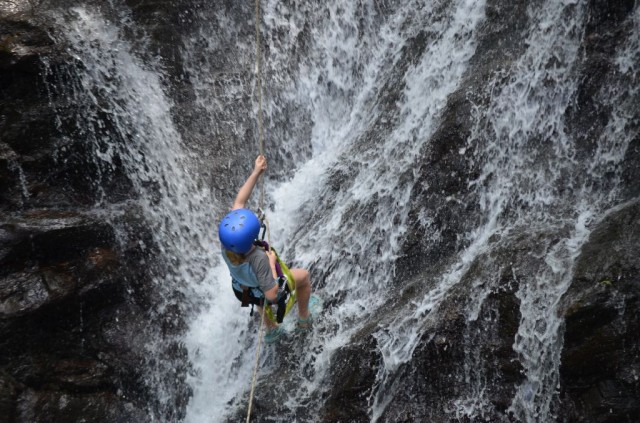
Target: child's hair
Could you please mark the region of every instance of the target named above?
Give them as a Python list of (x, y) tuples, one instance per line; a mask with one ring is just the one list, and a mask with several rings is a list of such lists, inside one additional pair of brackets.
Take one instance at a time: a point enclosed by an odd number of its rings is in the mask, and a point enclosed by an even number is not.
[(243, 254), (235, 253), (231, 251), (227, 250), (225, 250), (225, 252), (227, 256), (233, 264), (237, 266), (238, 265), (242, 264), (245, 260), (247, 255)]

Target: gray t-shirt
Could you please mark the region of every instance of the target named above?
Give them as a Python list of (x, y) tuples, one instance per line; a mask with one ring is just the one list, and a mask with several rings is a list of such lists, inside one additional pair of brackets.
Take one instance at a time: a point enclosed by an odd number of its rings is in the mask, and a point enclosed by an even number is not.
[(276, 285), (276, 281), (273, 278), (268, 256), (264, 250), (260, 248), (254, 248), (248, 255), (246, 258), (246, 262), (250, 264), (255, 273), (262, 291), (265, 292), (271, 289)]
[[(272, 275), (269, 259), (264, 250), (256, 247), (246, 256), (244, 263), (239, 266), (233, 266), (236, 267), (244, 266), (248, 264), (255, 275), (261, 291), (265, 292), (273, 288), (277, 284)], [(243, 280), (238, 280), (241, 285)], [(223, 249), (222, 253), (226, 254), (225, 250)], [(231, 266), (234, 264), (227, 263)]]

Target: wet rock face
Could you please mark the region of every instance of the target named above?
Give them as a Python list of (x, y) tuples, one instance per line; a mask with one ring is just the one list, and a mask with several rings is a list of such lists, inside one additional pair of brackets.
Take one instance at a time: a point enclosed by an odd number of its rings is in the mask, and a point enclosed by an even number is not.
[(577, 263), (574, 280), (564, 299), (564, 315), (566, 322), (561, 370), (561, 393), (569, 420), (599, 422), (639, 421), (640, 417), (640, 341), (638, 337), (640, 330), (640, 248), (636, 237), (640, 230), (640, 203), (636, 202), (608, 216), (592, 234)]
[[(149, 312), (157, 300), (153, 298), (148, 269), (153, 248), (138, 212), (130, 207), (119, 211), (119, 217), (105, 220), (109, 214), (93, 208), (99, 196), (95, 181), (98, 170), (91, 149), (84, 144), (82, 138), (71, 139), (62, 135), (65, 125), (74, 112), (67, 99), (48, 89), (47, 84), (62, 84), (72, 62), (49, 36), (50, 24), (26, 10), (0, 9), (0, 421), (5, 422), (88, 421), (141, 422), (149, 420), (149, 390), (145, 383), (147, 329), (156, 323)], [(116, 166), (112, 174), (106, 174), (105, 199), (115, 202), (133, 197), (124, 172)], [(143, 252), (138, 242), (129, 244), (126, 232), (135, 233), (137, 239), (146, 241), (147, 251)], [(181, 405), (172, 404), (172, 418), (178, 418), (186, 402), (182, 396)], [(174, 374), (177, 386), (186, 370), (184, 366)], [(177, 347), (172, 354), (184, 363), (184, 352)]]
[[(564, 298), (566, 326), (564, 347), (561, 360), (559, 421), (586, 421), (611, 422), (639, 420), (639, 334), (638, 273), (640, 267), (637, 237), (638, 203), (605, 219), (595, 231), (582, 253), (571, 288)], [(503, 243), (508, 249), (495, 252), (500, 257), (490, 259), (502, 267), (500, 282), (493, 287), (476, 320), (467, 322), (466, 295), (473, 290), (464, 288), (445, 303), (439, 313), (445, 317), (428, 330), (409, 362), (403, 365), (389, 390), (391, 399), (382, 420), (398, 422), (422, 421), (448, 421), (456, 417), (456, 407), (482, 405), (470, 402), (481, 394), (467, 391), (474, 378), (488, 381), (483, 397), (494, 414), (481, 416), (489, 421), (511, 421), (508, 408), (523, 377), (519, 359), (513, 350), (519, 319), (519, 301), (514, 294), (517, 284), (510, 276), (511, 266), (518, 266), (523, 277), (538, 264), (526, 257), (540, 245), (548, 245), (555, 235), (549, 234), (533, 243), (524, 233), (521, 239)], [(424, 165), (413, 193), (414, 210), (410, 214), (410, 229), (405, 240), (405, 255), (398, 261), (399, 281), (428, 280), (438, 266), (464, 247), (459, 235), (476, 226), (476, 199), (467, 182), (477, 178), (477, 164), (466, 158), (475, 154), (471, 145), (463, 156), (459, 152), (470, 131), (469, 112), (471, 104), (485, 104), (480, 94), (493, 72), (507, 68), (520, 53), (526, 24), (526, 3), (489, 1), (487, 5), (487, 22), (483, 27), (471, 74), (466, 76), (460, 90), (452, 95), (443, 114), (440, 126), (423, 153)], [(592, 0), (589, 5), (589, 21), (580, 71), (583, 76), (576, 101), (566, 113), (571, 131), (581, 142), (583, 159), (590, 157), (605, 126), (607, 113), (595, 98), (613, 71), (612, 54), (620, 45), (625, 20), (633, 10), (633, 2), (610, 3)], [(623, 162), (620, 187), (622, 201), (634, 200), (640, 192), (638, 138), (630, 144)], [(428, 239), (430, 232), (419, 217), (425, 204), (430, 206), (431, 224), (439, 234), (438, 240)], [(467, 405), (456, 401), (466, 392), (470, 400)], [(473, 267), (463, 278), (475, 277)], [(485, 272), (483, 280), (491, 280), (490, 272)], [(497, 40), (505, 40), (502, 48), (498, 48)], [(610, 180), (596, 181), (606, 187)], [(460, 368), (474, 362), (468, 370)]]
[[(0, 316), (7, 318), (19, 317), (35, 311), (46, 305), (60, 301), (77, 291), (87, 291), (92, 289), (85, 284), (95, 283), (99, 284), (112, 277), (118, 259), (112, 249), (114, 245), (114, 236), (111, 227), (100, 222), (83, 219), (79, 216), (67, 216), (63, 218), (56, 216), (56, 212), (43, 212), (36, 217), (20, 220), (10, 219), (0, 226), (3, 236), (5, 254), (0, 260), (2, 267), (0, 285), (4, 294), (0, 304)], [(82, 278), (89, 274), (93, 274), (94, 279)]]
[(102, 181), (108, 199), (122, 199), (129, 185), (121, 171), (105, 172), (97, 167), (93, 151), (79, 138), (71, 139), (63, 134), (74, 126), (72, 111), (79, 106), (50, 88), (68, 82), (67, 75), (74, 65), (72, 60), (64, 55), (63, 46), (56, 45), (47, 33), (49, 22), (20, 14), (3, 17), (0, 32), (0, 114), (0, 207), (0, 211), (10, 212), (35, 208), (62, 207), (66, 208), (89, 207), (95, 204), (102, 190), (95, 181)]
[[(494, 74), (508, 69), (524, 49), (525, 30), (527, 23), (526, 2), (518, 1), (513, 2), (487, 1), (486, 22), (482, 27), (478, 47), (460, 88), (451, 96), (443, 113), (439, 127), (422, 153), (420, 173), (412, 194), (413, 207), (410, 213), (410, 229), (405, 240), (405, 255), (400, 259), (398, 268), (408, 275), (418, 272), (433, 263), (441, 262), (464, 246), (458, 236), (477, 224), (477, 199), (469, 182), (478, 178), (480, 161), (474, 159), (482, 153), (474, 150), (480, 145), (466, 145), (471, 129), (471, 109), (480, 105), (486, 105), (489, 99), (481, 96)], [(432, 218), (431, 227), (425, 227), (419, 218), (425, 205), (442, 205), (429, 207)], [(429, 236), (434, 231), (440, 232), (437, 240)]]
[(38, 76), (41, 69), (39, 61), (39, 54), (52, 49), (52, 43), (44, 31), (33, 26), (25, 21), (8, 19), (2, 19), (0, 30), (0, 118), (0, 182), (0, 210), (15, 209), (20, 208), (29, 195), (26, 183), (26, 169), (35, 164), (39, 160), (35, 157), (39, 147), (47, 139), (54, 128), (53, 121), (49, 121), (44, 117), (52, 115), (48, 112), (46, 93), (42, 79)]
[(381, 366), (381, 358), (376, 350), (375, 341), (369, 333), (361, 342), (356, 342), (343, 348), (336, 352), (332, 359), (332, 384), (334, 388), (330, 390), (322, 408), (319, 413), (322, 417), (322, 422), (363, 422), (369, 422), (369, 417), (367, 412), (370, 395), (371, 396), (377, 373)]
[[(513, 269), (507, 265), (501, 271), (484, 264), (489, 262), (488, 257), (480, 257), (463, 277), (461, 284), (454, 288), (450, 295), (438, 308), (437, 317), (421, 323), (427, 328), (410, 361), (402, 365), (396, 374), (379, 390), (387, 396), (388, 402), (380, 421), (406, 422), (423, 421), (456, 421), (463, 418), (468, 410), (472, 410), (485, 421), (504, 421), (510, 417), (508, 411), (517, 386), (524, 380), (523, 369), (513, 348), (514, 339), (517, 335), (520, 317), (520, 303), (516, 295), (518, 282)], [(470, 285), (484, 280), (490, 291), (473, 316), (469, 318), (469, 310), (475, 299), (469, 297)], [(510, 243), (499, 251), (506, 263), (522, 261), (529, 251), (525, 248), (517, 250)], [(428, 277), (424, 273), (416, 279)]]
[(127, 280), (128, 264), (114, 238), (113, 228), (95, 217), (41, 210), (36, 214), (13, 215), (0, 224), (3, 242), (0, 264), (0, 406), (11, 421), (81, 421), (92, 413), (98, 422), (101, 416), (112, 416), (111, 421), (143, 421), (140, 404), (135, 401), (140, 389), (140, 367), (144, 361), (144, 338), (116, 334), (132, 331), (132, 325), (143, 326), (144, 309), (130, 303), (132, 286)]

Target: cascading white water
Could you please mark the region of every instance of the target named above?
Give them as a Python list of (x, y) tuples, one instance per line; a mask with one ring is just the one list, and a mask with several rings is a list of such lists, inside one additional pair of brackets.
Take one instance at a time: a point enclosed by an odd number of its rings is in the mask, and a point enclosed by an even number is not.
[[(454, 91), (474, 51), (475, 29), (483, 17), (483, 3), (459, 1), (441, 10), (438, 4), (410, 3), (386, 16), (380, 14), (375, 4), (310, 6), (306, 4), (293, 4), (286, 10), (267, 1), (265, 8), (266, 34), (281, 34), (283, 28), (301, 28), (310, 23), (308, 16), (325, 16), (308, 28), (306, 36), (311, 40), (298, 72), (293, 75), (274, 71), (283, 68), (290, 59), (292, 40), (299, 34), (293, 30), (285, 40), (266, 37), (274, 45), (281, 47), (273, 52), (266, 64), (278, 77), (294, 82), (279, 93), (278, 99), (305, 106), (312, 117), (311, 144), (314, 151), (309, 161), (299, 164), (294, 179), (283, 184), (269, 184), (275, 209), (270, 219), (277, 240), (294, 239), (295, 262), (307, 267), (316, 263), (333, 267), (331, 279), (327, 281), (320, 293), (326, 297), (346, 295), (346, 299), (319, 323), (322, 327), (335, 327), (330, 336), (318, 337), (310, 348), (319, 353), (305, 359), (316, 369), (310, 387), (319, 387), (328, 368), (331, 355), (336, 349), (348, 343), (349, 339), (386, 300), (385, 287), (392, 281), (394, 261), (404, 232), (412, 183), (400, 178), (400, 174), (417, 166), (416, 157), (432, 131), (449, 93)], [(375, 104), (376, 97), (389, 81), (390, 74), (408, 40), (416, 36), (425, 26), (442, 36), (426, 48), (421, 60), (409, 68), (402, 81), (405, 87), (397, 125), (383, 145), (367, 145), (360, 156), (350, 154), (368, 128), (381, 112)], [(196, 362), (204, 362), (200, 384), (206, 385), (208, 369), (215, 368), (216, 381), (246, 379), (251, 353), (231, 350), (218, 342), (204, 354), (201, 345)], [(331, 202), (332, 207), (314, 204), (314, 197), (326, 195), (326, 169), (348, 167), (355, 164), (359, 170), (350, 188), (339, 193)], [(202, 387), (189, 407), (192, 421), (215, 413), (226, 402), (211, 398), (216, 386)], [(353, 206), (374, 207), (375, 218), (365, 226), (353, 215)], [(280, 148), (296, 149), (298, 141), (293, 133), (291, 139), (274, 139)], [(227, 374), (222, 365), (234, 361), (242, 362), (244, 367)], [(368, 253), (372, 245), (384, 246), (381, 254), (373, 259)], [(305, 211), (315, 219), (302, 228), (294, 223), (304, 220)], [(210, 68), (190, 70), (204, 79)], [(225, 394), (243, 386), (234, 384), (224, 387)], [(213, 307), (208, 319), (220, 319)], [(366, 204), (374, 195), (378, 197), (379, 204)], [(321, 216), (313, 213), (314, 206), (323, 211)], [(203, 104), (216, 102), (212, 99), (198, 100)]]
[[(326, 384), (333, 354), (385, 310), (406, 230), (421, 153), (429, 144), (450, 95), (457, 91), (469, 69), (485, 17), (486, 2), (467, 0), (449, 2), (391, 1), (310, 3), (303, 1), (263, 1), (265, 109), (271, 171), (267, 186), (273, 244), (297, 266), (313, 268), (318, 293), (332, 306), (315, 324), (313, 335), (287, 380), (298, 389), (278, 394), (284, 409), (273, 421), (293, 421), (299, 407), (320, 407), (317, 401)], [(533, 274), (522, 274), (514, 264), (521, 318), (513, 347), (523, 365), (525, 380), (517, 389), (509, 410), (521, 421), (553, 421), (563, 334), (557, 307), (571, 280), (572, 266), (592, 227), (616, 202), (619, 164), (638, 129), (630, 124), (632, 106), (640, 98), (640, 89), (608, 90), (638, 79), (640, 13), (636, 6), (629, 40), (616, 56), (617, 76), (597, 94), (612, 111), (590, 162), (577, 160), (578, 143), (566, 129), (565, 116), (578, 88), (577, 74), (586, 22), (584, 1), (548, 0), (529, 5), (526, 51), (485, 89), (489, 104), (475, 109), (466, 151), (475, 151), (481, 174), (469, 184), (479, 200), (480, 225), (459, 236), (467, 241), (454, 263), (431, 279), (436, 282), (380, 323), (375, 335), (383, 362), (369, 400), (371, 421), (380, 421), (393, 397), (392, 382), (397, 370), (409, 361), (438, 318), (439, 307), (477, 260), (522, 232), (562, 234), (559, 242), (544, 247)], [(184, 41), (183, 57), (195, 95), (193, 107), (203, 114), (201, 132), (222, 145), (212, 156), (228, 181), (215, 181), (229, 197), (215, 199), (196, 171), (204, 161), (190, 153), (173, 123), (174, 111), (162, 75), (124, 36), (122, 28), (91, 8), (74, 8), (58, 20), (79, 66), (76, 83), (68, 92), (80, 104), (85, 104), (83, 134), (94, 147), (100, 168), (109, 169), (116, 157), (123, 162), (155, 240), (170, 273), (156, 276), (158, 291), (190, 318), (185, 340), (193, 370), (188, 381), (193, 390), (186, 415), (187, 422), (229, 421), (237, 410), (245, 408), (257, 340), (257, 327), (230, 292), (228, 272), (217, 256), (215, 221), (228, 208), (258, 149), (245, 138), (254, 125), (249, 94), (255, 95), (252, 75), (254, 47), (222, 8), (202, 9), (194, 36)], [(484, 417), (492, 406), (485, 395), (487, 379), (473, 366), (482, 360), (475, 345), (466, 345), (465, 376), (469, 389), (450, 405), (452, 419)], [(499, 280), (473, 280), (466, 319), (475, 322), (489, 291)], [(160, 403), (170, 403), (169, 365), (158, 360), (149, 373)], [(268, 380), (276, 368), (272, 349), (263, 352), (260, 380)], [(216, 56), (232, 45), (234, 61)], [(421, 217), (428, 225), (432, 205), (424, 205)], [(391, 104), (380, 100), (396, 89), (399, 93)], [(233, 12), (252, 19), (250, 6)], [(598, 181), (606, 174), (610, 185), (604, 190)], [(387, 131), (377, 139), (372, 127)], [(408, 45), (419, 51), (407, 58)], [(175, 291), (183, 295), (175, 301), (170, 298)], [(162, 346), (151, 343), (150, 354)], [(282, 122), (283, 114), (296, 121)], [(105, 117), (112, 127), (102, 128)]]
[[(201, 301), (192, 289), (204, 280), (215, 263), (211, 253), (213, 234), (211, 230), (210, 196), (208, 187), (199, 184), (197, 175), (191, 173), (192, 161), (173, 122), (172, 102), (166, 93), (162, 74), (155, 69), (158, 64), (138, 55), (135, 47), (125, 38), (124, 31), (129, 23), (125, 12), (120, 17), (122, 22), (114, 24), (94, 8), (77, 7), (54, 17), (64, 32), (70, 55), (77, 61), (72, 84), (65, 87), (64, 94), (70, 102), (81, 106), (76, 123), (79, 131), (68, 136), (81, 138), (94, 149), (97, 168), (109, 172), (121, 163), (132, 184), (136, 200), (123, 205), (108, 205), (103, 195), (97, 197), (95, 208), (117, 227), (123, 226), (121, 208), (139, 207), (151, 231), (154, 243), (166, 266), (159, 270), (149, 269), (157, 296), (163, 298), (153, 312), (168, 325), (177, 325), (181, 316)], [(176, 340), (164, 335), (155, 328), (147, 328), (147, 384), (153, 392), (162, 414), (166, 414), (176, 393), (173, 364), (163, 353)], [(135, 234), (127, 234), (127, 227), (122, 227), (122, 242), (138, 242)], [(96, 180), (95, 187), (100, 192), (102, 180)]]
[[(537, 274), (518, 276), (521, 321), (514, 347), (523, 364), (526, 381), (520, 386), (509, 410), (521, 421), (553, 421), (555, 417), (553, 407), (558, 388), (560, 357), (562, 346), (561, 319), (558, 312), (559, 302), (571, 282), (573, 264), (590, 232), (590, 224), (601, 218), (617, 195), (615, 177), (610, 190), (593, 189), (593, 182), (604, 176), (601, 167), (617, 174), (628, 145), (638, 132), (625, 130), (628, 121), (621, 110), (628, 108), (617, 89), (602, 89), (602, 103), (611, 105), (613, 117), (600, 139), (593, 160), (585, 163), (575, 158), (580, 140), (573, 140), (565, 128), (565, 113), (580, 82), (576, 71), (585, 22), (585, 2), (548, 1), (541, 5), (531, 6), (529, 11), (530, 27), (527, 52), (510, 68), (508, 82), (494, 94), (489, 108), (480, 112), (468, 143), (481, 142), (483, 170), (472, 186), (477, 186), (485, 222), (468, 235), (471, 241), (450, 271), (441, 276), (439, 285), (427, 293), (407, 316), (399, 315), (383, 334), (383, 349), (387, 370), (408, 361), (427, 327), (415, 323), (426, 317), (436, 319), (438, 306), (452, 286), (459, 282), (474, 260), (490, 250), (489, 238), (498, 234), (506, 238), (522, 231), (568, 233), (561, 241), (544, 253)], [(469, 397), (462, 396), (455, 404), (456, 418), (483, 416), (483, 407), (491, 407), (483, 394), (491, 380), (479, 377)], [(487, 293), (486, 289), (476, 293), (467, 317), (473, 321)], [(618, 63), (629, 63), (638, 53), (627, 48), (620, 53)], [(619, 81), (611, 81), (613, 86), (618, 87)]]
[[(97, 159), (107, 167), (114, 167), (115, 157), (122, 161), (133, 183), (140, 202), (152, 225), (162, 252), (169, 257), (180, 251), (189, 251), (191, 254), (176, 258), (174, 272), (186, 279), (190, 272), (202, 273), (208, 266), (208, 251), (213, 238), (209, 231), (208, 191), (201, 189), (195, 176), (189, 173), (189, 157), (181, 143), (181, 137), (175, 128), (170, 110), (172, 103), (165, 93), (161, 75), (152, 68), (158, 64), (144, 63), (121, 33), (122, 30), (94, 11), (82, 8), (75, 8), (62, 18), (68, 30), (65, 34), (70, 45), (71, 53), (83, 70), (77, 73), (77, 84), (68, 94), (74, 96), (79, 104), (93, 106), (81, 116), (89, 126), (83, 128), (89, 142), (94, 143)], [(104, 120), (100, 114), (106, 115), (113, 126), (110, 131), (103, 130)]]
[[(519, 355), (527, 377), (514, 398), (510, 409), (521, 421), (550, 421), (555, 419), (553, 407), (557, 396), (562, 336), (558, 306), (571, 281), (574, 262), (590, 232), (590, 224), (600, 218), (615, 198), (617, 185), (613, 179), (612, 190), (594, 189), (592, 182), (602, 178), (601, 165), (615, 171), (624, 156), (628, 145), (635, 135), (624, 132), (624, 123), (617, 119), (611, 121), (598, 141), (598, 148), (591, 160), (585, 163), (576, 158), (581, 141), (572, 137), (565, 127), (565, 112), (570, 105), (579, 84), (577, 69), (586, 16), (586, 3), (577, 2), (551, 1), (529, 11), (532, 28), (527, 43), (530, 47), (514, 66), (508, 83), (493, 100), (491, 106), (482, 119), (484, 127), (477, 136), (481, 139), (493, 139), (487, 146), (488, 159), (482, 178), (492, 178), (490, 188), (482, 192), (483, 204), (489, 215), (499, 216), (496, 232), (504, 234), (513, 233), (525, 228), (530, 233), (538, 231), (562, 233), (567, 230), (567, 236), (544, 253), (537, 273), (532, 275), (518, 274), (521, 321), (513, 348)], [(611, 116), (620, 115), (620, 108), (626, 108), (619, 95), (607, 85), (600, 94), (603, 104), (610, 104), (614, 111)]]

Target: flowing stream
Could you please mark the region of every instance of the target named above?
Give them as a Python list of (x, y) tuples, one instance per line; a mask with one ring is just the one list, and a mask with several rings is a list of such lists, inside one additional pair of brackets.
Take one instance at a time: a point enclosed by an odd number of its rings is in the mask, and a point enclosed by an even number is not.
[[(370, 421), (381, 421), (394, 395), (394, 379), (440, 318), (442, 302), (467, 278), (471, 288), (465, 312), (468, 323), (476, 321), (487, 295), (501, 282), (492, 271), (502, 267), (491, 252), (510, 248), (524, 234), (542, 240), (524, 261), (512, 263), (521, 318), (513, 346), (526, 378), (517, 386), (508, 411), (521, 422), (553, 421), (557, 405), (563, 321), (557, 316), (560, 299), (570, 285), (574, 263), (594, 224), (618, 203), (619, 165), (639, 129), (635, 108), (640, 96), (638, 81), (640, 11), (636, 4), (626, 41), (615, 56), (616, 73), (601, 87), (596, 99), (608, 107), (608, 120), (585, 161), (585, 147), (567, 126), (566, 117), (578, 90), (587, 16), (585, 0), (541, 0), (529, 4), (523, 54), (494, 75), (477, 96), (487, 100), (472, 110), (470, 133), (459, 153), (461, 160), (479, 169), (475, 179), (467, 181), (469, 195), (445, 200), (474, 204), (454, 258), (429, 278), (415, 280), (419, 294), (388, 312), (386, 305), (394, 298), (398, 258), (402, 255), (418, 183), (423, 158), (452, 95), (465, 89), (487, 17), (485, 0), (425, 1), (312, 2), (264, 0), (262, 6), (266, 148), (270, 167), (265, 181), (272, 242), (295, 267), (310, 267), (316, 291), (328, 306), (302, 349), (293, 347), (297, 367), (283, 374), (274, 348), (262, 349), (259, 381), (272, 379), (295, 388), (274, 394), (280, 413), (264, 421), (313, 421), (328, 385), (333, 355), (371, 323), (382, 363), (373, 386), (367, 390)], [(186, 413), (186, 422), (231, 421), (246, 407), (257, 346), (257, 320), (250, 318), (231, 293), (228, 273), (218, 256), (216, 220), (227, 210), (257, 156), (253, 5), (221, 7), (201, 6), (194, 10), (191, 34), (182, 40), (181, 55), (193, 94), (191, 101), (178, 103), (171, 97), (170, 82), (159, 60), (146, 53), (145, 37), (132, 41), (130, 16), (123, 5), (113, 4), (117, 19), (92, 6), (78, 7), (56, 15), (78, 68), (68, 91), (70, 101), (85, 105), (77, 125), (95, 152), (97, 167), (107, 173), (115, 165), (124, 167), (166, 267), (153, 276), (166, 309), (175, 305), (189, 325), (185, 335), (177, 335), (188, 351), (191, 368), (187, 382), (192, 390)], [(467, 388), (448, 408), (453, 419), (490, 417), (493, 407), (485, 391), (494, 382), (477, 367), (479, 337), (469, 333), (466, 362), (461, 364)], [(171, 403), (170, 361), (160, 352), (149, 363), (149, 379), (163, 410)], [(418, 205), (424, 238), (437, 240), (442, 234), (432, 218), (446, 203)], [(201, 117), (189, 130), (189, 141), (176, 123), (183, 112)], [(96, 207), (118, 208), (101, 196), (98, 179)], [(477, 260), (484, 260), (486, 271), (467, 276)], [(152, 356), (163, 349), (160, 340), (147, 346)], [(544, 234), (555, 234), (556, 242), (549, 241)]]

